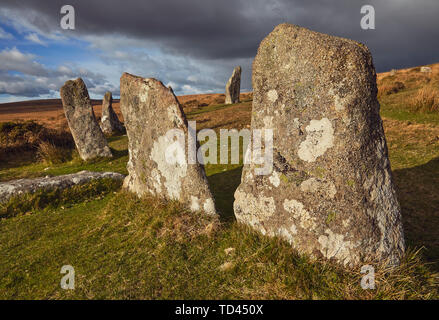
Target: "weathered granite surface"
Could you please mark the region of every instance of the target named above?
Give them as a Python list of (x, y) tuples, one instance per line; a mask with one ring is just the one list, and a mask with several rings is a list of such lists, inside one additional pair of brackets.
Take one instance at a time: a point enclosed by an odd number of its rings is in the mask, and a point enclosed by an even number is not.
[(78, 78), (79, 79), (67, 81), (61, 89), (60, 94), (68, 124), (80, 156), (84, 160), (88, 160), (100, 157), (113, 157), (105, 137), (95, 117), (94, 113), (86, 86), (82, 79)]
[(213, 197), (210, 191), (203, 166), (198, 163), (190, 164), (185, 144), (188, 140), (188, 126), (186, 118), (178, 101), (171, 89), (167, 88), (159, 80), (142, 78), (124, 72), (121, 78), (121, 109), (124, 119), (128, 137), (129, 159), (127, 167), (129, 175), (124, 182), (125, 187), (140, 196), (147, 193), (169, 200), (175, 200), (184, 204), (193, 211), (204, 211), (209, 214), (216, 214), (216, 210)]
[(225, 104), (228, 104), (239, 103), (240, 99), (240, 95), (241, 75), (241, 68), (242, 67), (238, 66), (234, 68), (232, 76), (229, 79), (226, 85), (225, 94)]
[(109, 135), (117, 133), (121, 133), (125, 132), (124, 126), (119, 120), (112, 106), (112, 93), (109, 91), (105, 93), (104, 98), (102, 104), (102, 114), (100, 126), (103, 133)]
[(77, 173), (51, 177), (46, 177), (30, 179), (21, 179), (4, 182), (0, 182), (0, 202), (7, 202), (11, 197), (18, 196), (28, 193), (34, 193), (40, 190), (44, 190), (65, 189), (77, 185), (85, 184), (93, 180), (107, 178), (118, 180), (123, 180), (125, 176), (121, 174), (112, 172), (102, 172), (104, 173), (96, 172), (82, 171)]
[(293, 25), (283, 24), (276, 27), (261, 43), (254, 61), (252, 81), (254, 90), (251, 129), (272, 129), (274, 137), (273, 171), (268, 175), (255, 175), (255, 164), (244, 165), (241, 183), (235, 194), (234, 210), (238, 221), (250, 225), (264, 234), (283, 237), (295, 248), (313, 257), (330, 259), (346, 266), (355, 266), (365, 262), (387, 262), (397, 265), (405, 249), (400, 208), (394, 189), (385, 136), (379, 112), (380, 107), (377, 98), (376, 75), (370, 52), (365, 46), (354, 41), (315, 32)]

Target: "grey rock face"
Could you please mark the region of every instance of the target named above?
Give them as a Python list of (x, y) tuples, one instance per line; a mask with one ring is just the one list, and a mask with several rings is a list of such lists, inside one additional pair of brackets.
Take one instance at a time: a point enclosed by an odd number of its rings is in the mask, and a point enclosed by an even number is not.
[(104, 134), (110, 135), (116, 133), (122, 133), (126, 130), (123, 125), (119, 120), (117, 116), (112, 107), (112, 92), (106, 92), (102, 104), (102, 116), (100, 126)]
[(365, 46), (356, 42), (311, 31), (294, 25), (281, 24), (261, 42), (253, 67), (253, 83), (254, 93), (251, 129), (273, 129), (273, 172), (269, 175), (255, 175), (256, 164), (244, 165), (241, 183), (235, 194), (234, 210), (238, 221), (249, 225), (265, 234), (283, 237), (295, 248), (316, 258), (326, 258), (346, 266), (356, 266), (364, 262), (387, 262), (397, 265), (404, 251), (404, 242), (400, 208), (395, 194), (385, 138), (377, 100), (376, 75), (370, 52)]
[(237, 103), (239, 102), (240, 94), (241, 72), (241, 68), (242, 67), (238, 66), (234, 68), (232, 76), (231, 76), (226, 85), (225, 96), (225, 104), (230, 104)]
[(165, 199), (178, 201), (184, 204), (193, 211), (203, 210), (209, 214), (216, 214), (213, 197), (209, 189), (203, 165), (197, 164), (189, 164), (185, 143), (188, 139), (188, 127), (186, 118), (178, 101), (171, 89), (165, 87), (160, 81), (153, 79), (147, 79), (124, 73), (121, 79), (121, 110), (124, 117), (129, 143), (129, 161), (127, 167), (129, 175), (124, 182), (124, 186), (140, 196), (149, 193)]
[(40, 190), (44, 190), (48, 191), (56, 189), (65, 189), (77, 185), (81, 185), (89, 182), (92, 180), (107, 178), (118, 180), (123, 180), (125, 176), (121, 174), (112, 172), (106, 172), (102, 173), (96, 172), (82, 171), (77, 173), (52, 177), (29, 179), (22, 179), (5, 182), (0, 183), (0, 203), (8, 201), (11, 197), (34, 193)]
[(70, 129), (80, 156), (84, 160), (88, 160), (100, 157), (113, 157), (105, 137), (97, 123), (86, 86), (82, 79), (78, 78), (79, 79), (67, 81), (61, 89), (60, 94), (68, 124)]

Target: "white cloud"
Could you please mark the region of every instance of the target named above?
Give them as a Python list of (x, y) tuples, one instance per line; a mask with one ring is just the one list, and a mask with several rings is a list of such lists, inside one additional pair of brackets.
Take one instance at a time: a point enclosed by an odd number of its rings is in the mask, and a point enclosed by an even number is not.
[(62, 65), (55, 68), (49, 68), (35, 61), (36, 56), (32, 54), (22, 52), (15, 47), (11, 49), (7, 48), (0, 52), (0, 61), (3, 61), (0, 65), (0, 94), (5, 94), (38, 98), (45, 94), (54, 97), (58, 97), (58, 93), (60, 88), (67, 80), (79, 77), (82, 77), (87, 86), (91, 96), (100, 97), (107, 91), (118, 92), (118, 88), (107, 81), (105, 77), (101, 74), (80, 66), (70, 66)]
[(0, 62), (1, 60), (0, 69), (2, 71), (14, 71), (19, 72), (30, 75), (47, 75), (47, 70), (40, 64), (34, 61), (35, 55), (31, 54), (23, 53), (15, 47), (11, 49), (7, 48), (0, 52)]
[(47, 46), (47, 43), (40, 39), (38, 35), (39, 34), (33, 33), (26, 35), (25, 38), (26, 39), (32, 42), (39, 44), (43, 46)]

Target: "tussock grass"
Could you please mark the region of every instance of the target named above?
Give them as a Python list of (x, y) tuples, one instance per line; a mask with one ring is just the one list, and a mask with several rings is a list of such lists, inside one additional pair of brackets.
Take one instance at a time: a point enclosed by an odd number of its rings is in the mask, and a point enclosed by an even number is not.
[(380, 97), (384, 95), (388, 95), (399, 92), (400, 91), (404, 89), (405, 87), (404, 83), (403, 83), (399, 81), (395, 81), (397, 82), (387, 83), (383, 84), (378, 87), (378, 97)]
[(46, 141), (41, 141), (38, 145), (38, 150), (37, 152), (39, 159), (47, 165), (59, 164), (67, 161), (72, 158), (72, 151), (68, 149), (57, 147), (54, 143)]
[(417, 91), (411, 98), (408, 102), (409, 107), (412, 111), (417, 112), (439, 112), (439, 87), (437, 88), (433, 86), (427, 86), (419, 89)]
[(71, 158), (71, 154), (74, 148), (74, 142), (70, 132), (64, 129), (49, 129), (38, 123), (33, 121), (20, 121), (18, 122), (8, 122), (0, 123), (0, 153), (2, 160), (10, 162), (20, 161), (25, 157), (30, 157), (40, 159), (50, 164), (63, 162)]

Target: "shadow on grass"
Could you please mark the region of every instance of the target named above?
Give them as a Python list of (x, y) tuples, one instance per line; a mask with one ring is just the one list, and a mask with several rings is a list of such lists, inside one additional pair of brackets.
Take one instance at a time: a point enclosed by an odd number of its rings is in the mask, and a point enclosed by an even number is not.
[(425, 247), (423, 253), (428, 262), (434, 263), (433, 268), (439, 272), (439, 158), (436, 158), (423, 165), (405, 169), (395, 170), (393, 173), (399, 201), (401, 206), (406, 243), (408, 246)]
[(231, 170), (211, 175), (208, 178), (209, 185), (214, 196), (217, 208), (220, 214), (220, 217), (223, 222), (231, 222), (235, 220), (233, 209), (234, 195), (235, 191), (239, 185), (241, 180), (242, 167), (238, 167), (238, 168)]

